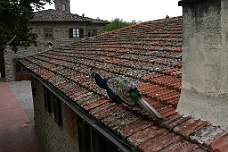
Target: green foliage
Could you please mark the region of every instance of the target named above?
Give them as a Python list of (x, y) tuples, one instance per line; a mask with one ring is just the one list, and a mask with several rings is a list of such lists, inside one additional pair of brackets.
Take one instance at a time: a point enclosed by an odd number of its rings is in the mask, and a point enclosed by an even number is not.
[(110, 31), (114, 30), (128, 26), (135, 24), (137, 23), (135, 21), (129, 22), (124, 21), (121, 19), (117, 18), (115, 19), (108, 24), (104, 27), (104, 31)]
[(33, 12), (35, 7), (37, 11), (38, 10), (41, 9), (47, 3), (51, 3), (51, 0), (0, 0), (0, 48), (4, 48), (5, 45), (15, 36), (16, 36), (10, 44), (14, 51), (17, 51), (19, 45), (20, 46), (27, 47), (31, 44), (36, 44), (36, 34), (31, 33), (29, 27), (28, 28), (28, 23), (33, 17)]

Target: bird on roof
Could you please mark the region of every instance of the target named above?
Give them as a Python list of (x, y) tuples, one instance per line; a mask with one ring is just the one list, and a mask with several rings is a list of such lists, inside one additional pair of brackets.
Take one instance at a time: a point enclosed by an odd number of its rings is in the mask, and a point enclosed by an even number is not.
[(113, 102), (120, 103), (125, 103), (131, 106), (136, 106), (144, 109), (151, 114), (159, 119), (163, 119), (163, 117), (149, 104), (144, 100), (141, 93), (133, 82), (122, 76), (114, 76), (106, 78), (102, 78), (102, 76), (96, 72), (92, 72), (91, 77), (93, 77), (94, 78), (97, 85), (101, 88), (106, 89), (108, 95)]

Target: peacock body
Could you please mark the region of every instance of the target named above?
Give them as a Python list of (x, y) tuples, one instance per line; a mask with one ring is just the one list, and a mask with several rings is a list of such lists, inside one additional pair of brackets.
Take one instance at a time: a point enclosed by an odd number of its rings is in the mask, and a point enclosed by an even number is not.
[(112, 101), (119, 103), (123, 102), (131, 106), (139, 106), (155, 116), (160, 119), (163, 118), (159, 113), (142, 98), (142, 95), (135, 84), (133, 82), (122, 76), (115, 76), (103, 79), (98, 73), (94, 72), (90, 75), (94, 78), (95, 78), (96, 84), (100, 87), (107, 90), (107, 93), (109, 97), (110, 97)]
[(139, 91), (134, 83), (125, 78), (121, 76), (116, 76), (109, 79), (108, 79), (107, 84), (107, 88), (108, 88), (112, 91), (114, 95), (118, 95), (125, 103), (129, 105), (134, 106), (138, 99), (142, 97), (141, 93)]

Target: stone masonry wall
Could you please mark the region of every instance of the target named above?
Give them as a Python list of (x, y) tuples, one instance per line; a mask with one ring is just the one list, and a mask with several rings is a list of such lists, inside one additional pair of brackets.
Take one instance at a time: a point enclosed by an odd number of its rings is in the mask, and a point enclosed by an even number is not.
[(227, 43), (228, 41), (228, 33), (227, 26), (228, 28), (227, 16), (228, 12), (227, 5), (227, 0), (203, 0), (197, 3), (188, 4), (183, 6), (183, 26), (182, 61), (182, 87), (180, 100), (177, 107), (178, 112), (186, 115), (190, 115), (200, 119), (210, 121), (214, 125), (219, 125), (223, 128), (228, 128), (228, 115), (227, 111), (228, 107), (228, 86), (227, 88), (228, 79), (227, 75), (228, 69), (227, 67), (228, 63), (227, 59), (228, 55), (227, 51), (228, 47)]
[(14, 68), (13, 64), (12, 51), (9, 46), (6, 46), (6, 49), (4, 50), (4, 54), (5, 70), (5, 80), (8, 81), (12, 81), (14, 78), (14, 70), (13, 66)]
[[(47, 44), (50, 40), (53, 44), (53, 48), (65, 47), (67, 45), (81, 38), (70, 38), (69, 35), (69, 29), (76, 29), (78, 28), (83, 29), (83, 35), (84, 35), (83, 39), (86, 38), (87, 38), (89, 30), (92, 29), (96, 29), (98, 34), (102, 33), (103, 31), (103, 30), (102, 26), (92, 25), (88, 25), (84, 23), (77, 23), (79, 24), (73, 23), (66, 23), (62, 22), (60, 23), (35, 23), (31, 24), (32, 32), (35, 33), (39, 33), (39, 35), (37, 39), (38, 43), (38, 47), (35, 49), (40, 50), (48, 50), (48, 46)], [(44, 29), (53, 29), (53, 38), (44, 38)]]
[(20, 50), (19, 51), (15, 53), (8, 45), (4, 51), (5, 67), (5, 80), (7, 81), (11, 81), (15, 80), (15, 73), (16, 69), (14, 61), (15, 58), (23, 58), (27, 56), (28, 56), (41, 52), (41, 50), (38, 51), (35, 46), (31, 46), (30, 49), (26, 49), (20, 48)]
[(70, 108), (65, 105), (66, 104), (61, 103), (62, 120), (62, 124), (60, 126), (55, 122), (54, 118), (53, 109), (51, 113), (45, 110), (44, 103), (44, 97), (42, 84), (36, 79), (32, 77), (31, 83), (34, 95), (34, 88), (36, 93), (36, 94), (33, 99), (34, 103), (34, 111), (35, 125), (38, 137), (39, 137), (44, 152), (78, 152), (79, 150), (78, 142), (77, 125), (77, 121), (76, 117), (73, 113)]

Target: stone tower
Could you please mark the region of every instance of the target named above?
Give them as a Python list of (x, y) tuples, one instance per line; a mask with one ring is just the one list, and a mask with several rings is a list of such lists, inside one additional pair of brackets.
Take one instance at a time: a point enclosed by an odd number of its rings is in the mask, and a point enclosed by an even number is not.
[(55, 0), (55, 9), (58, 11), (63, 12), (70, 13), (70, 0)]

